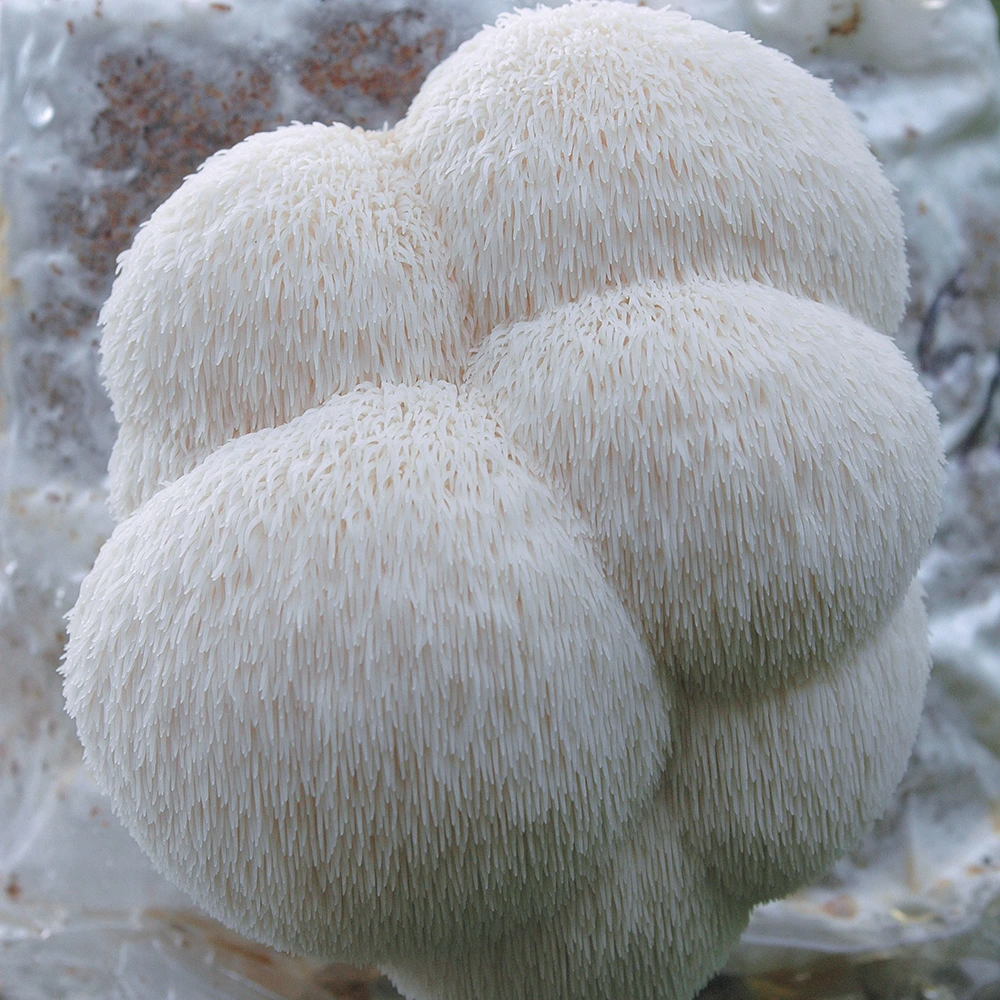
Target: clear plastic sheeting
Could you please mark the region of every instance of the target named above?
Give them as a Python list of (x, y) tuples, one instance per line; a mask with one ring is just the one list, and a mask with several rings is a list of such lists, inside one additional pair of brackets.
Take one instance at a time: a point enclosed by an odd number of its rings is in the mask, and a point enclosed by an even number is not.
[[(211, 152), (292, 119), (348, 122), (377, 128), (398, 118), (433, 64), (509, 4), (503, 0), (382, 0), (362, 4), (328, 0), (6, 0), (0, 7), (0, 319), (5, 356), (0, 523), (0, 994), (7, 1000), (60, 997), (144, 999), (390, 997), (394, 992), (375, 972), (290, 959), (240, 939), (206, 918), (157, 874), (120, 826), (83, 768), (56, 671), (64, 637), (62, 618), (112, 524), (104, 504), (103, 477), (115, 429), (97, 374), (97, 312), (111, 284), (115, 259), (142, 220)], [(921, 572), (929, 601), (935, 669), (912, 766), (888, 815), (859, 847), (817, 884), (756, 911), (740, 949), (708, 992), (716, 996), (989, 998), (1000, 991), (1000, 429), (1000, 62), (996, 20), (987, 0), (683, 0), (674, 6), (761, 38), (832, 82), (854, 111), (899, 192), (909, 236), (912, 300), (899, 336), (941, 411), (950, 464), (939, 537)]]

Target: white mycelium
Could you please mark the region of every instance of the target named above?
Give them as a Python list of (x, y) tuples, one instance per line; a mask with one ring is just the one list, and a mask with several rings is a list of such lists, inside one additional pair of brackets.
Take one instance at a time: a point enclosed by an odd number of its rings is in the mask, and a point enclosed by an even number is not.
[(398, 128), (376, 135), (327, 126), (292, 126), (217, 155), (153, 216), (128, 253), (105, 312), (104, 368), (123, 431), (110, 470), (119, 525), (81, 589), (65, 663), (66, 696), (90, 761), (130, 830), (162, 868), (228, 924), (265, 942), (322, 957), (380, 964), (410, 998), (466, 1000), (688, 997), (722, 961), (755, 904), (816, 875), (876, 818), (904, 769), (917, 724), (929, 660), (916, 567), (933, 531), (942, 475), (935, 414), (914, 373), (889, 338), (906, 297), (901, 224), (888, 184), (830, 89), (747, 37), (624, 3), (583, 3), (503, 17), (436, 69)]

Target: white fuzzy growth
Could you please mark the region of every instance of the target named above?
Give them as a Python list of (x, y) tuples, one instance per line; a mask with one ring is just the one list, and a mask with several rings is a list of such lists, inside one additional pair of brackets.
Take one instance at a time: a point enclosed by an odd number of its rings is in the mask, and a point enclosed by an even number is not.
[(874, 637), (835, 662), (831, 662), (807, 682), (782, 684), (763, 696), (747, 699), (721, 693), (718, 697), (693, 696), (679, 688), (674, 717), (674, 754), (668, 767), (672, 787), (671, 812), (685, 817), (685, 827), (731, 894), (751, 903), (779, 897), (823, 873), (883, 812), (906, 767), (917, 732), (930, 665), (926, 636), (927, 624), (920, 585), (914, 582), (883, 628)]
[(838, 310), (754, 284), (662, 281), (592, 296), (491, 334), (468, 372), (467, 381), (486, 395), (498, 419), (552, 482), (561, 484), (599, 538), (605, 566), (667, 672), (707, 691), (766, 688), (839, 658), (845, 647), (869, 635), (902, 599), (932, 536), (938, 511), (942, 468), (936, 413), (911, 367), (891, 341)]
[(882, 332), (893, 332), (902, 314), (907, 283), (901, 218), (888, 184), (852, 118), (827, 85), (747, 36), (725, 31), (682, 14), (608, 2), (576, 4), (508, 15), (470, 40), (432, 72), (395, 132), (418, 177), (421, 190), (435, 207), (488, 327), (522, 319), (591, 290), (653, 276), (752, 280), (840, 307)]
[(594, 885), (581, 886), (574, 899), (549, 920), (513, 928), (472, 952), (456, 952), (442, 960), (416, 956), (386, 969), (395, 986), (411, 1000), (509, 1000), (513, 997), (540, 1000), (607, 998), (630, 1000), (673, 1000), (692, 996), (724, 960), (747, 923), (748, 907), (718, 878), (703, 847), (688, 836), (685, 817), (674, 809), (668, 784), (663, 783), (649, 806), (640, 813)]
[(450, 267), (430, 209), (418, 194), (388, 135), (317, 124), (291, 126), (251, 137), (232, 149), (216, 154), (153, 214), (119, 262), (119, 274), (101, 315), (104, 373), (121, 433), (111, 460), (111, 505), (119, 518), (127, 514), (164, 482), (172, 481), (225, 441), (244, 433), (281, 424), (359, 383), (456, 377), (470, 346), (466, 291), (450, 276)]
[(919, 586), (914, 585), (884, 631), (811, 683), (782, 687), (766, 698), (675, 699), (674, 754), (652, 804), (640, 813), (594, 885), (585, 886), (551, 919), (516, 928), (470, 952), (455, 952), (447, 959), (416, 957), (389, 967), (390, 977), (410, 1000), (507, 1000), (511, 997), (556, 998), (680, 998), (692, 996), (724, 960), (745, 925), (751, 904), (788, 890), (819, 874), (879, 813), (903, 773), (916, 732), (929, 668), (925, 637), (926, 623)]
[(340, 126), (290, 126), (216, 155), (152, 216), (126, 255), (103, 316), (105, 373), (122, 431), (111, 461), (112, 503), (123, 520), (100, 555), (71, 616), (64, 685), (89, 761), (145, 851), (206, 908), (246, 934), (292, 951), (386, 966), (412, 998), (471, 1000), (686, 997), (721, 963), (755, 903), (809, 878), (860, 834), (903, 771), (927, 674), (925, 622), (913, 576), (935, 525), (942, 466), (935, 414), (915, 375), (888, 337), (900, 317), (906, 284), (901, 223), (891, 192), (848, 114), (825, 85), (745, 36), (630, 4), (584, 2), (503, 17), (434, 71), (397, 130), (372, 135)]
[(450, 384), (360, 388), (280, 428), (242, 437), (157, 494), (117, 528), (86, 580), (70, 623), (65, 692), (89, 759), (141, 846), (206, 908), (246, 933), (294, 951), (370, 962), (435, 951), (460, 939), (474, 946), (514, 920), (546, 917), (592, 874), (650, 794), (666, 761), (669, 706), (649, 654), (594, 556), (584, 526), (521, 461), (507, 438), (481, 405)]

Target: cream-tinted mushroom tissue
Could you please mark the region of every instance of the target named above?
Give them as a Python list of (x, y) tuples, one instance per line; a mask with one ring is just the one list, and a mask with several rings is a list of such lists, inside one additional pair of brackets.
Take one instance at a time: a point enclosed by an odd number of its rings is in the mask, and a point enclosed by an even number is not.
[(934, 531), (943, 471), (935, 411), (892, 337), (907, 294), (901, 222), (892, 192), (848, 113), (826, 85), (755, 41), (673, 13), (613, 2), (580, 2), (502, 16), (433, 71), (400, 124), (382, 133), (297, 123), (215, 155), (148, 220), (125, 255), (103, 315), (103, 368), (121, 430), (110, 467), (111, 501), (119, 520), (71, 612), (64, 689), (90, 764), (123, 821), (158, 866), (218, 918), (251, 937), (292, 952), (377, 965), (413, 1000), (687, 1000), (725, 959), (755, 906), (817, 876), (880, 815), (904, 770), (918, 723), (929, 661), (917, 567)]

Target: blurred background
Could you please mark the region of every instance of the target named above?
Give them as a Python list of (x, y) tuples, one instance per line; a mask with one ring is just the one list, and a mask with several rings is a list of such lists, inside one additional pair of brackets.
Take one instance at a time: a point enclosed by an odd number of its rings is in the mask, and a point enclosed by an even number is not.
[[(0, 409), (0, 994), (1, 1000), (198, 1000), (396, 996), (376, 972), (291, 959), (236, 937), (203, 915), (152, 870), (85, 772), (56, 671), (65, 636), (63, 618), (112, 523), (103, 502), (106, 464), (116, 430), (97, 372), (97, 313), (113, 279), (115, 260), (142, 221), (213, 151), (288, 121), (339, 121), (375, 128), (399, 119), (430, 68), (509, 5), (505, 0), (4, 0), (0, 7), (0, 335), (4, 377)], [(921, 571), (930, 607), (934, 669), (923, 724), (908, 773), (888, 814), (856, 850), (815, 885), (757, 911), (730, 965), (705, 991), (711, 997), (1000, 1000), (1000, 50), (996, 0), (739, 0), (684, 0), (672, 6), (760, 38), (827, 80), (850, 106), (898, 192), (907, 227), (912, 299), (897, 338), (938, 405), (950, 465), (938, 538)]]

